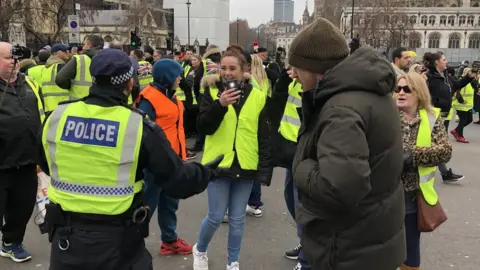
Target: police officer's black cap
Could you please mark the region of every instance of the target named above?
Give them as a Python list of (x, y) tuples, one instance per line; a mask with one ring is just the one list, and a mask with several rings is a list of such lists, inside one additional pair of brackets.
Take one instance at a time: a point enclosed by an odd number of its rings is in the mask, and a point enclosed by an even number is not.
[(90, 67), (90, 72), (97, 82), (108, 83), (114, 85), (120, 85), (126, 82), (132, 78), (134, 70), (131, 60), (123, 51), (112, 49), (103, 49), (98, 52), (93, 58)]

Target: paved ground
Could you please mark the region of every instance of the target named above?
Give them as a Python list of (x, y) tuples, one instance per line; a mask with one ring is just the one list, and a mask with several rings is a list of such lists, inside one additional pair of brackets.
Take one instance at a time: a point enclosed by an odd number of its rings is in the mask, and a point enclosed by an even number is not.
[[(480, 154), (480, 125), (471, 125), (465, 131), (466, 138), (470, 140), (471, 144), (462, 144), (454, 142), (454, 153), (453, 158), (449, 165), (457, 172), (465, 174), (467, 178), (459, 185), (445, 185), (438, 181), (437, 188), (442, 204), (448, 213), (449, 221), (432, 234), (424, 234), (422, 239), (423, 269), (430, 270), (448, 270), (452, 269), (471, 270), (477, 270), (480, 263), (480, 214), (480, 177), (476, 171)], [(260, 218), (247, 217), (245, 236), (240, 262), (242, 269), (255, 270), (270, 270), (291, 269), (295, 263), (284, 258), (283, 254), (284, 250), (297, 244), (293, 222), (287, 213), (283, 198), (283, 188), (284, 170), (276, 170), (274, 182), (272, 186), (263, 190), (264, 194), (263, 198), (265, 203), (264, 216)], [(22, 264), (15, 264), (8, 259), (0, 258), (0, 270), (41, 270), (48, 269), (49, 247), (45, 236), (40, 235), (35, 225), (29, 224), (25, 245), (32, 253), (34, 257), (32, 261)], [(194, 243), (200, 225), (206, 213), (207, 202), (206, 194), (202, 194), (181, 203), (178, 215), (178, 231), (182, 237), (190, 243)], [(159, 245), (159, 230), (156, 224), (152, 223), (151, 228), (152, 234), (147, 240), (148, 248), (154, 256), (154, 269), (192, 269), (191, 256), (158, 257), (157, 252)], [(226, 238), (228, 226), (224, 224), (217, 232), (209, 249), (210, 265), (211, 270), (225, 270), (226, 258)]]

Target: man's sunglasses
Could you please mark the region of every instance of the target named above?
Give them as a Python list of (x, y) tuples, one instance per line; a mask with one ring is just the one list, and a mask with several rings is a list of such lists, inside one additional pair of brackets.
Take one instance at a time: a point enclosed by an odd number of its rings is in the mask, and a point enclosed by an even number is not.
[(400, 93), (402, 89), (404, 92), (405, 93), (410, 93), (412, 92), (410, 88), (406, 85), (404, 86), (397, 86), (395, 90), (395, 93)]

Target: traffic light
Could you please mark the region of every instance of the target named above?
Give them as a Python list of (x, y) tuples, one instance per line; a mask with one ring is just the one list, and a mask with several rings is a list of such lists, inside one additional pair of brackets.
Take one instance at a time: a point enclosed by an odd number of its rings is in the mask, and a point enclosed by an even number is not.
[(131, 41), (131, 46), (133, 47), (137, 47), (137, 36), (135, 32), (133, 31), (132, 30), (130, 39)]
[(131, 31), (131, 36), (130, 38), (131, 42), (131, 46), (136, 48), (141, 47), (142, 43), (141, 39), (137, 34), (135, 31)]

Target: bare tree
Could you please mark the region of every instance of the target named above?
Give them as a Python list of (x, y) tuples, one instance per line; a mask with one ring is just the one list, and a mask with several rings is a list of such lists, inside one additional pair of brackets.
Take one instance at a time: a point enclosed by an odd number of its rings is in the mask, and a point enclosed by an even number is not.
[(388, 50), (391, 48), (409, 45), (408, 41), (413, 30), (413, 21), (411, 20), (406, 12), (406, 6), (407, 2), (400, 0), (361, 0), (354, 15), (354, 30), (364, 42), (373, 47), (377, 48), (382, 47)]
[(10, 22), (14, 15), (20, 14), (23, 11), (30, 0), (0, 0), (0, 33), (1, 39), (6, 40), (8, 40), (8, 34), (9, 26)]

